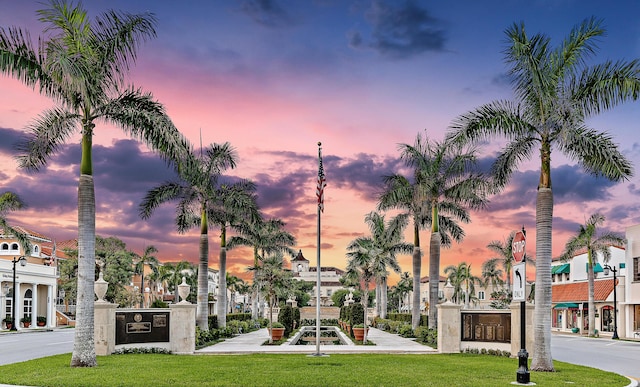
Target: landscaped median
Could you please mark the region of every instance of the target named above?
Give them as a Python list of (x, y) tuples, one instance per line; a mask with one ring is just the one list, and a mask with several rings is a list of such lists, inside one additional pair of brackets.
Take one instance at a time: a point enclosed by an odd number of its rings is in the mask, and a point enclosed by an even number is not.
[[(317, 357), (301, 355), (263, 354), (239, 355), (197, 355), (127, 354), (98, 357), (98, 366), (93, 368), (70, 368), (70, 353), (13, 364), (0, 366), (0, 383), (46, 387), (51, 386), (172, 386), (386, 386), (507, 386), (516, 379), (517, 359), (484, 355), (459, 354), (451, 355), (412, 355), (366, 354), (333, 355), (326, 357)], [(629, 385), (629, 380), (619, 375), (591, 368), (555, 361), (556, 372), (531, 372), (530, 379), (539, 386), (591, 385), (624, 386)]]

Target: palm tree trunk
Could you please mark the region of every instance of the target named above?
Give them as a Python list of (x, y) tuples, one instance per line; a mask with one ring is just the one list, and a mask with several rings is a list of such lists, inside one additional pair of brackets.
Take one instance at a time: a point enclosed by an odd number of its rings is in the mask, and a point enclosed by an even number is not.
[(421, 264), (422, 254), (420, 249), (419, 226), (419, 222), (416, 216), (414, 219), (414, 248), (412, 257), (413, 275), (412, 320), (412, 327), (414, 330), (418, 326), (420, 318), (420, 290), (421, 268)]
[(381, 297), (380, 314), (381, 318), (386, 319), (387, 313), (387, 306), (388, 302), (387, 293), (387, 278), (383, 276), (381, 286)]
[(201, 219), (201, 231), (199, 245), (200, 257), (199, 257), (198, 280), (197, 303), (197, 309), (196, 322), (198, 327), (202, 330), (207, 331), (209, 330), (208, 321), (208, 252), (209, 248), (208, 239), (208, 225), (206, 212), (203, 208)]
[(595, 313), (594, 290), (594, 275), (593, 262), (590, 256), (590, 252), (589, 251), (588, 268), (588, 319), (589, 327), (588, 331), (590, 336), (596, 336), (595, 329)]
[(534, 347), (532, 358), (531, 369), (535, 371), (554, 371), (551, 350), (551, 306), (552, 294), (551, 271), (552, 241), (553, 197), (551, 188), (542, 187), (538, 189), (536, 205), (536, 276), (534, 322)]
[(432, 232), (430, 241), (429, 282), (429, 303), (428, 326), (432, 329), (437, 329), (437, 309), (439, 286), (440, 258), (441, 240), (440, 233), (436, 231), (437, 232)]
[[(97, 365), (94, 338), (94, 294), (95, 272), (95, 195), (93, 175), (82, 173), (79, 178), (78, 197), (78, 270), (76, 313), (76, 324), (73, 351), (70, 366), (75, 367), (93, 367)], [(83, 135), (83, 159), (84, 155), (85, 139)]]
[(226, 242), (223, 247), (221, 242), (220, 259), (219, 266), (219, 294), (217, 308), (217, 319), (219, 328), (226, 327), (227, 303), (227, 296), (226, 273)]
[(375, 291), (376, 309), (374, 314), (377, 316), (381, 316), (381, 284), (380, 280), (376, 280), (375, 285)]
[(145, 303), (144, 294), (145, 296), (144, 289), (144, 263), (142, 267), (141, 278), (141, 290), (140, 288), (141, 296), (141, 300), (140, 304), (141, 308), (143, 308), (145, 307)]
[(367, 321), (368, 313), (368, 309), (369, 287), (369, 282), (365, 280), (365, 289), (363, 297), (364, 314), (363, 325), (364, 327), (363, 344), (366, 344), (367, 340), (367, 335), (368, 319)]

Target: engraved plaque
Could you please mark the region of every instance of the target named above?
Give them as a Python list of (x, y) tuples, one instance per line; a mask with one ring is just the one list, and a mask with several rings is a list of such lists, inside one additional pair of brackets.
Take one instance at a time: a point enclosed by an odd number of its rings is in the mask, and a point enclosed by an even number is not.
[(160, 311), (155, 312), (133, 311), (116, 311), (116, 345), (122, 344), (139, 343), (169, 342), (169, 338), (170, 320), (168, 311)]
[(490, 313), (472, 312), (474, 313), (462, 312), (462, 341), (475, 341), (496, 342), (511, 343), (511, 317), (510, 313)]

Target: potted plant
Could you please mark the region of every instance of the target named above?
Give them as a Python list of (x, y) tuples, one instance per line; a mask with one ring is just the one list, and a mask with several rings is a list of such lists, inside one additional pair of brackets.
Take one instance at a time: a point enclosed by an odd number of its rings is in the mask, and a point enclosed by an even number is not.
[(1, 321), (5, 323), (7, 329), (11, 329), (13, 326), (13, 318), (11, 317), (7, 317)]
[(25, 316), (20, 319), (20, 322), (23, 323), (24, 328), (29, 328), (31, 323), (31, 317)]
[(271, 336), (273, 341), (277, 341), (281, 339), (283, 337), (285, 329), (284, 325), (281, 323), (276, 321), (271, 324)]
[(45, 316), (37, 316), (37, 326), (42, 327), (46, 325), (46, 322), (47, 320)]
[(349, 336), (350, 334), (351, 336), (351, 325), (350, 320), (346, 320), (345, 325), (345, 330)]
[(352, 327), (353, 331), (354, 339), (357, 341), (363, 341), (364, 337), (365, 329), (364, 324), (356, 324), (356, 325)]

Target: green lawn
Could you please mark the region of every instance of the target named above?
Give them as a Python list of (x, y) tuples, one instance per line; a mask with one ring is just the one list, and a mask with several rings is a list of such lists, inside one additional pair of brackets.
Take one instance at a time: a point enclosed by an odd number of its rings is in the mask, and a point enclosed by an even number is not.
[[(203, 355), (187, 356), (152, 354), (137, 354), (115, 355), (98, 358), (98, 366), (94, 368), (69, 368), (70, 353), (0, 367), (0, 383), (40, 386), (172, 386), (411, 386), (508, 386), (516, 379), (517, 359), (491, 356), (466, 354), (444, 355), (338, 354), (327, 357), (311, 357), (304, 355), (264, 354), (240, 355)], [(628, 379), (609, 372), (555, 361), (556, 373), (544, 373), (531, 372), (531, 381), (540, 386), (592, 385), (625, 386), (629, 383)]]

